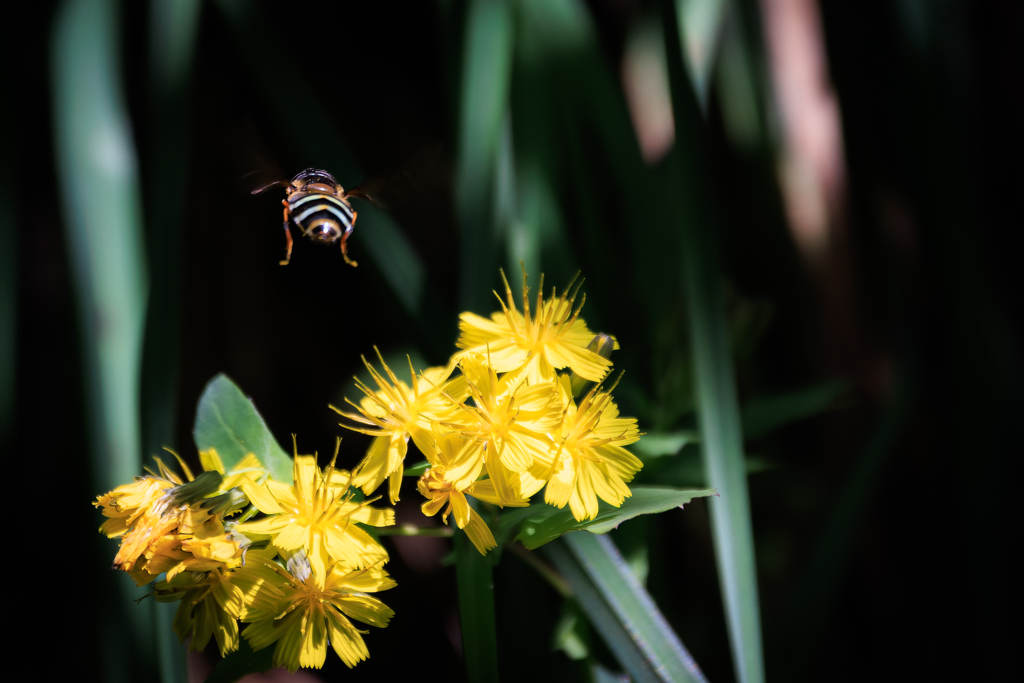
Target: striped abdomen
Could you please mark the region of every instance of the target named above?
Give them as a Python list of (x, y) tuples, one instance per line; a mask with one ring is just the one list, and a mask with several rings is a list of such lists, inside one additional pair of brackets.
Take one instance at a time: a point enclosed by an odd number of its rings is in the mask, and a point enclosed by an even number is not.
[(351, 232), (354, 226), (354, 212), (346, 200), (333, 194), (310, 192), (294, 192), (288, 199), (290, 218), (301, 231), (309, 238), (326, 244), (332, 243)]

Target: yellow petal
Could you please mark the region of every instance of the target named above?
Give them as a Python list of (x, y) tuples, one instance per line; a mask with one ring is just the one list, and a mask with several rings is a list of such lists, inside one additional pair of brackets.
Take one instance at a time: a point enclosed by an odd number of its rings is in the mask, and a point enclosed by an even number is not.
[(346, 617), (331, 609), (327, 609), (326, 612), (330, 643), (338, 656), (349, 668), (368, 658), (369, 654), (361, 635)]
[(497, 546), (492, 533), (487, 525), (479, 515), (474, 512), (471, 516), (468, 524), (465, 529), (467, 535), (476, 548), (482, 555), (486, 555), (487, 551)]
[(394, 612), (379, 600), (373, 597), (356, 595), (353, 594), (337, 600), (331, 600), (333, 604), (349, 617), (370, 625), (383, 628), (387, 626), (390, 620), (394, 616)]
[(294, 489), (296, 497), (301, 501), (309, 501), (313, 500), (320, 472), (316, 460), (315, 456), (308, 456), (296, 455), (294, 459), (293, 469)]
[(461, 492), (453, 491), (450, 496), (450, 500), (456, 523), (459, 528), (465, 528), (469, 521), (471, 513), (471, 509), (465, 497)]
[(241, 482), (240, 485), (247, 498), (259, 511), (265, 514), (280, 514), (286, 511), (279, 504), (277, 500), (266, 484), (259, 484), (247, 479)]
[(225, 469), (223, 463), (216, 450), (213, 448), (199, 452), (200, 461), (204, 471), (215, 471), (225, 475)]

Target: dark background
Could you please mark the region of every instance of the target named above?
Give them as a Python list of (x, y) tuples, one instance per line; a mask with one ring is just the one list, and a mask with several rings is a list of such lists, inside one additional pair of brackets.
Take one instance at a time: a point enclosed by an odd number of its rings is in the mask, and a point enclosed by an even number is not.
[[(705, 143), (731, 312), (751, 351), (736, 354), (741, 404), (837, 379), (848, 383), (829, 409), (748, 442), (746, 450), (769, 464), (750, 480), (767, 675), (771, 680), (1006, 679), (1011, 669), (1010, 602), (1019, 597), (1009, 562), (1022, 404), (1018, 251), (1022, 101), (1022, 9), (1017, 2), (824, 3), (820, 9), (829, 76), (839, 103), (846, 190), (832, 225), (838, 244), (816, 267), (802, 259), (788, 226), (776, 163), (784, 144), (767, 135), (751, 148), (732, 140), (722, 119), (721, 79), (711, 83)], [(327, 404), (339, 401), (375, 344), (388, 354), (418, 353), (429, 364), (443, 363), (454, 350), (460, 301), (459, 211), (453, 189), (465, 4), (454, 2), (251, 6), (243, 23), (233, 25), (213, 2), (203, 6), (188, 91), (177, 101), (183, 186), (169, 198), (158, 183), (164, 120), (150, 97), (147, 5), (125, 2), (120, 12), (121, 73), (140, 164), (151, 294), (144, 360), (142, 414), (145, 457), (165, 444), (196, 460), (190, 434), (196, 401), (208, 379), (224, 371), (249, 394), (283, 446), (298, 433), (300, 452), (325, 451), (344, 433), (341, 461), (356, 463), (368, 440), (342, 432)], [(101, 516), (87, 505), (101, 486), (90, 474), (80, 332), (55, 160), (49, 50), (56, 3), (36, 3), (7, 28), (3, 249), (15, 257), (5, 282), (17, 295), (7, 338), (15, 375), (2, 449), (15, 474), (8, 488), (9, 547), (18, 605), (12, 624), (50, 655), (26, 662), (37, 675), (114, 680), (103, 652), (127, 662), (129, 681), (155, 675), (145, 650), (133, 650), (130, 630), (98, 626), (114, 608), (100, 586), (115, 546), (95, 534)], [(517, 80), (513, 66), (512, 126), (531, 121), (527, 100), (578, 133), (584, 149), (556, 133), (543, 154), (587, 161), (591, 188), (580, 192), (570, 161), (550, 175), (572, 254), (543, 253), (547, 283), (561, 287), (578, 267), (587, 279), (586, 320), (623, 343), (615, 365), (628, 371), (618, 400), (647, 432), (693, 425), (686, 360), (683, 300), (672, 292), (659, 310), (637, 299), (639, 272), (618, 227), (595, 233), (586, 214), (597, 206), (609, 221), (647, 209), (623, 188), (584, 112), (607, 102), (566, 104)], [(348, 245), (360, 268), (347, 268), (337, 252), (297, 238), (291, 266), (281, 268), (280, 195), (249, 198), (239, 180), (249, 147), (263, 146), (290, 175), (307, 166), (330, 167), (334, 140), (344, 141), (366, 177), (399, 166), (422, 149), (434, 150), (430, 180), (407, 192), (390, 211), (426, 266), (429, 299), (415, 315), (405, 311), (365, 248), (359, 225)], [(644, 538), (650, 543), (649, 590), (711, 681), (734, 678), (705, 503), (622, 527), (620, 545)], [(398, 547), (390, 567), (400, 586), (382, 597), (398, 613), (391, 627), (368, 636), (371, 657), (353, 675), (460, 679), (454, 571), (440, 566), (442, 541), (421, 538)], [(556, 594), (509, 552), (495, 574), (502, 672), (544, 680), (583, 675), (583, 667), (551, 648), (552, 630), (561, 613)], [(584, 8), (600, 39), (599, 67), (617, 79), (630, 26), (661, 11), (657, 2), (590, 2)], [(769, 71), (757, 4), (738, 3), (754, 63)], [(398, 518), (416, 521), (417, 499), (408, 481)], [(315, 103), (291, 89), (297, 72), (313, 88)], [(323, 680), (347, 673), (330, 654)], [(493, 255), (489, 288), (507, 257)], [(670, 395), (683, 406), (675, 415), (664, 405)], [(683, 379), (665, 388), (674, 367)], [(608, 269), (607, 250), (622, 258)], [(179, 218), (167, 226), (167, 205)]]

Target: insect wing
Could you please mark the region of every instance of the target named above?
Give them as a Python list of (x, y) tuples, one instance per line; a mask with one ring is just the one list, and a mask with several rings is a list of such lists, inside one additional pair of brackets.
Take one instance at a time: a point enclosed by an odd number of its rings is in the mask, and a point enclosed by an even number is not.
[(450, 164), (440, 143), (424, 148), (388, 170), (373, 175), (358, 186), (345, 191), (346, 197), (368, 200), (379, 207), (390, 210), (401, 205), (421, 204), (430, 197), (439, 193), (443, 194), (447, 192), (447, 184), (450, 179)]

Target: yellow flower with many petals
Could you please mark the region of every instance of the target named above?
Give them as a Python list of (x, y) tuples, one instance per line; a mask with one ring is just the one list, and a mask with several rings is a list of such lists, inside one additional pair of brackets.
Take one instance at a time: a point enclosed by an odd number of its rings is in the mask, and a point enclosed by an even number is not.
[(393, 509), (381, 510), (369, 507), (369, 502), (354, 503), (349, 488), (350, 474), (334, 469), (333, 463), (323, 472), (318, 468), (315, 456), (303, 456), (295, 453), (293, 469), (294, 482), (291, 487), (268, 478), (262, 485), (243, 480), (241, 487), (256, 508), (269, 516), (263, 519), (239, 525), (239, 531), (245, 535), (268, 535), (276, 547), (288, 552), (305, 549), (318, 580), (323, 580), (329, 567), (337, 562), (348, 568), (361, 568), (388, 560), (385, 549), (355, 523), (381, 527), (395, 524)]
[(237, 650), (239, 642), (239, 632), (237, 620), (244, 612), (245, 595), (234, 580), (236, 576), (234, 572), (217, 570), (204, 573), (184, 573), (156, 584), (155, 598), (161, 602), (171, 602), (181, 600), (171, 627), (182, 642), (191, 634), (190, 651), (203, 651), (212, 636), (216, 639), (221, 656)]
[(325, 662), (328, 643), (349, 668), (370, 657), (360, 631), (353, 625), (351, 619), (379, 627), (387, 626), (394, 612), (379, 600), (366, 594), (392, 588), (396, 583), (377, 565), (349, 572), (336, 564), (319, 577), (302, 551), (289, 558), (287, 569), (261, 555), (255, 555), (239, 573), (255, 576), (263, 584), (252, 595), (242, 620), (250, 624), (242, 634), (256, 651), (276, 643), (272, 663), (294, 672), (300, 667), (321, 668)]
[(496, 373), (524, 372), (530, 384), (555, 379), (557, 369), (569, 368), (580, 377), (590, 381), (601, 381), (611, 366), (611, 362), (588, 348), (595, 335), (578, 316), (584, 302), (573, 312), (576, 292), (569, 296), (567, 291), (557, 298), (555, 290), (546, 301), (543, 297), (543, 275), (541, 281), (533, 312), (528, 299), (527, 275), (524, 271), (522, 297), (523, 313), (516, 309), (511, 290), (503, 274), (507, 303), (498, 298), (504, 310), (489, 319), (467, 312), (460, 315), (460, 336), (456, 345), (467, 353), (485, 354)]
[(132, 571), (137, 561), (156, 545), (166, 543), (166, 537), (175, 531), (188, 504), (217, 491), (221, 483), (220, 474), (205, 472), (195, 479), (182, 460), (178, 458), (188, 479), (186, 483), (157, 458), (159, 474), (151, 473), (99, 497), (95, 504), (108, 519), (99, 529), (109, 537), (121, 536), (121, 543), (113, 565), (125, 571)]
[(545, 493), (545, 502), (561, 509), (568, 503), (575, 518), (580, 521), (595, 518), (598, 512), (598, 498), (618, 507), (631, 493), (626, 485), (642, 467), (642, 462), (622, 447), (640, 440), (635, 418), (618, 418), (618, 410), (609, 392), (603, 392), (596, 388), (587, 394), (577, 407), (571, 398), (569, 378), (561, 378), (561, 389), (567, 400), (565, 415), (559, 434), (558, 447), (554, 456)]
[(145, 585), (165, 572), (169, 581), (182, 571), (203, 572), (221, 568), (231, 569), (240, 566), (249, 541), (246, 537), (236, 532), (236, 523), (223, 521), (223, 515), (239, 506), (244, 499), (238, 491), (193, 503), (177, 510), (174, 519), (177, 525), (175, 530), (151, 541), (136, 560), (129, 572), (138, 585)]
[(479, 478), (482, 472), (486, 472), (493, 484), (500, 506), (516, 505), (539, 490), (544, 484), (530, 473), (537, 463), (549, 464), (553, 442), (549, 434), (556, 430), (561, 421), (562, 405), (555, 383), (547, 382), (531, 385), (522, 374), (517, 377), (507, 374), (499, 379), (485, 357), (474, 354), (462, 357), (461, 367), (474, 403), (460, 403), (461, 413), (451, 421), (442, 423), (443, 427), (454, 431), (475, 444), (459, 462), (448, 470), (448, 480), (462, 491)]
[(168, 490), (179, 484), (169, 479), (154, 476), (137, 477), (132, 483), (120, 486), (109, 492), (98, 497), (94, 505), (101, 508), (102, 514), (108, 518), (100, 527), (100, 532), (111, 538), (123, 535), (144, 515), (160, 517), (166, 504), (164, 497)]
[[(478, 480), (460, 490), (449, 478), (449, 472), (458, 471), (466, 459), (474, 457), (472, 453), (475, 444), (460, 437), (456, 434), (448, 434), (436, 440), (437, 449), (431, 460), (434, 464), (428, 468), (417, 484), (420, 492), (428, 500), (420, 506), (424, 515), (433, 516), (444, 508), (442, 519), (446, 525), (449, 514), (453, 513), (457, 527), (465, 530), (468, 536), (480, 553), (484, 554), (496, 545), (493, 535), (481, 516), (470, 506), (467, 495), (494, 504), (499, 504), (492, 480)], [(522, 501), (513, 505), (525, 506), (528, 502)]]
[(357, 387), (367, 395), (356, 408), (359, 414), (345, 412), (331, 406), (339, 414), (365, 427), (357, 427), (341, 424), (345, 428), (376, 437), (362, 463), (356, 468), (352, 484), (369, 496), (385, 479), (389, 479), (389, 496), (392, 503), (398, 502), (408, 441), (412, 439), (421, 452), (427, 453), (433, 450), (432, 424), (451, 415), (454, 408), (453, 400), (460, 400), (465, 392), (465, 382), (460, 377), (448, 382), (454, 366), (430, 368), (417, 376), (410, 363), (410, 385), (397, 378), (377, 352), (388, 379), (383, 377), (363, 358), (365, 364), (378, 387), (375, 392), (357, 379)]

